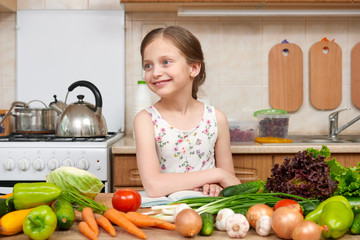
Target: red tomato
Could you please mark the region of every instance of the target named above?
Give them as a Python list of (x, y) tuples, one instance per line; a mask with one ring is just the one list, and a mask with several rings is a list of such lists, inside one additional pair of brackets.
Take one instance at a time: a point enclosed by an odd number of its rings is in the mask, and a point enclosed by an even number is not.
[(273, 209), (274, 211), (279, 208), (282, 207), (286, 206), (291, 208), (295, 208), (299, 209), (299, 211), (303, 216), (303, 211), (301, 206), (296, 201), (289, 199), (284, 199), (279, 201), (274, 205)]
[(114, 194), (112, 198), (112, 204), (114, 208), (118, 210), (124, 212), (135, 211), (140, 208), (141, 202), (141, 196), (136, 190), (130, 189), (118, 189)]

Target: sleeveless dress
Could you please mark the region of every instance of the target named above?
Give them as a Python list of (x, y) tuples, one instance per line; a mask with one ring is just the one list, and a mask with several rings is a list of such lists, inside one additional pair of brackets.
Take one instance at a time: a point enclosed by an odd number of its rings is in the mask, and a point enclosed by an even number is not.
[(215, 167), (214, 148), (218, 135), (218, 131), (215, 112), (215, 107), (204, 104), (204, 113), (202, 119), (194, 129), (185, 131), (174, 128), (162, 118), (160, 114), (154, 106), (151, 106), (145, 109), (150, 115), (154, 126), (156, 146), (161, 172), (166, 173), (180, 173), (196, 171), (213, 168)]

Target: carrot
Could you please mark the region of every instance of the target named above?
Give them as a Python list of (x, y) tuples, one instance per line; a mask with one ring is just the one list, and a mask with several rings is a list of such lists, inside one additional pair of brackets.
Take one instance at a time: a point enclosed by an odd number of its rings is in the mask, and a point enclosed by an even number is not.
[(111, 223), (107, 218), (100, 214), (95, 214), (95, 218), (98, 225), (100, 226), (105, 230), (112, 236), (115, 237), (116, 235), (116, 231), (112, 224)]
[(14, 195), (12, 194), (14, 193), (10, 193), (5, 195), (0, 196), (0, 198), (6, 198), (6, 199)]
[(159, 219), (154, 217), (142, 214), (138, 212), (128, 212), (126, 214), (135, 225), (139, 227), (155, 227), (170, 230), (175, 230), (175, 225), (164, 220)]
[(130, 217), (125, 213), (121, 211), (118, 211), (120, 214), (128, 220), (131, 221)]
[(78, 227), (80, 232), (88, 238), (92, 240), (97, 240), (98, 238), (98, 236), (96, 234), (90, 227), (86, 222), (83, 221), (79, 223)]
[(155, 226), (155, 227), (168, 230), (174, 230), (176, 229), (175, 224), (168, 222), (164, 220), (159, 219), (157, 219), (161, 222)]
[(120, 213), (119, 211), (113, 208), (108, 208), (104, 213), (103, 215), (113, 223), (121, 227), (128, 232), (142, 239), (146, 239), (147, 238), (145, 233), (140, 229), (134, 225), (134, 224), (121, 214)]
[(83, 221), (85, 221), (96, 235), (98, 236), (99, 234), (99, 229), (96, 221), (95, 218), (93, 211), (90, 207), (85, 207), (82, 211), (82, 215)]
[(127, 212), (126, 214), (131, 222), (135, 224), (138, 227), (153, 227), (160, 223), (157, 218), (156, 218), (149, 216), (136, 212)]

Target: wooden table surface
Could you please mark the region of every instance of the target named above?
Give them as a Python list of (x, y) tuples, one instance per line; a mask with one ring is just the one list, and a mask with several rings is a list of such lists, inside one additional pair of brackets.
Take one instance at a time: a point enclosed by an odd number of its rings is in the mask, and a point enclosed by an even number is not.
[[(159, 240), (188, 239), (178, 234), (176, 231), (165, 230), (154, 228), (142, 228), (146, 235), (147, 235), (147, 239)], [(63, 239), (70, 240), (74, 239), (78, 240), (84, 240), (88, 239), (78, 231), (78, 222), (75, 222), (73, 226), (69, 230), (65, 231), (55, 231), (53, 235), (48, 239), (52, 240)], [(134, 240), (138, 238), (126, 232), (119, 227), (115, 226), (116, 231), (118, 236), (112, 238), (106, 231), (101, 228), (99, 230), (99, 239), (110, 240), (118, 239), (125, 240)], [(191, 239), (216, 240), (230, 239), (226, 232), (214, 230), (213, 234), (210, 236), (201, 236), (199, 235)], [(244, 239), (249, 240), (257, 240), (262, 239), (271, 240), (280, 239), (273, 234), (267, 237), (260, 237), (253, 228), (247, 234)], [(112, 194), (108, 193), (100, 193), (95, 199), (96, 201), (101, 202), (108, 207), (112, 207), (111, 200)], [(30, 239), (24, 234), (18, 234), (13, 236), (1, 236), (0, 238), (6, 240), (17, 240)], [(360, 235), (346, 235), (340, 239), (343, 240), (351, 240), (360, 239)], [(138, 211), (142, 212), (146, 211), (146, 209), (141, 209)]]

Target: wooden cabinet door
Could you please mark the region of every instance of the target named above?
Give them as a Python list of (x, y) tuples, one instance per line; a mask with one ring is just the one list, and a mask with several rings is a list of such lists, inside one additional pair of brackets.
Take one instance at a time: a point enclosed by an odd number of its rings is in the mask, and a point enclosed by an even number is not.
[(233, 154), (233, 159), (234, 163), (235, 173), (242, 183), (251, 181), (255, 181), (260, 178), (261, 180), (265, 180), (271, 173), (271, 169), (273, 165), (272, 154)]
[(139, 173), (137, 166), (136, 157), (134, 154), (123, 154), (121, 155), (114, 155), (113, 170), (113, 178), (114, 188), (127, 187), (138, 187), (142, 186), (142, 185)]

